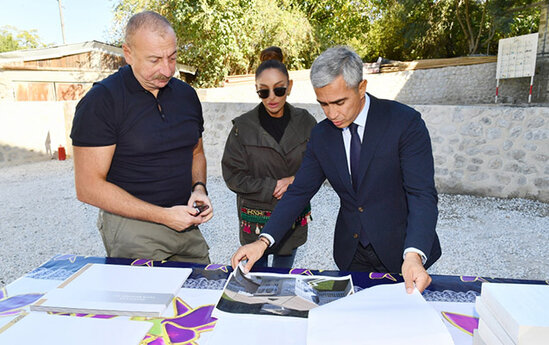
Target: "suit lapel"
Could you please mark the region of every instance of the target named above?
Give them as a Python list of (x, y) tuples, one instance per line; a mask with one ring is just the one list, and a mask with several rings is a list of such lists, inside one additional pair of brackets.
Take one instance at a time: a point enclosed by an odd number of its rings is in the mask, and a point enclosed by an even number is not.
[(359, 188), (356, 190), (360, 190), (360, 185), (362, 182), (377, 148), (386, 131), (390, 118), (381, 102), (376, 98), (369, 94), (370, 100), (370, 105), (362, 141), (360, 162), (359, 167)]
[(328, 152), (332, 161), (334, 162), (334, 166), (338, 173), (343, 183), (346, 187), (349, 193), (354, 195), (354, 191), (352, 186), (351, 177), (348, 168), (347, 160), (345, 150), (341, 129), (337, 128), (330, 121), (327, 130), (327, 137), (325, 141), (324, 140), (325, 145), (328, 145), (326, 152)]

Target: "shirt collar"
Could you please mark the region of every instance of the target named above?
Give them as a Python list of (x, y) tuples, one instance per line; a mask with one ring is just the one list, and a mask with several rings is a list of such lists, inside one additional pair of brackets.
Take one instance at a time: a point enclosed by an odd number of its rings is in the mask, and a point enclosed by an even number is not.
[(365, 93), (365, 102), (364, 106), (354, 121), (356, 124), (362, 127), (365, 127), (367, 116), (369, 109), (370, 103), (370, 99), (367, 93)]
[[(367, 93), (365, 93), (365, 103), (362, 109), (357, 116), (353, 122), (354, 123), (356, 123), (359, 127), (364, 128), (366, 123), (368, 113), (370, 104), (370, 99)], [(348, 127), (341, 129), (344, 131), (348, 130), (350, 128)]]
[[(122, 67), (118, 70), (120, 71), (122, 75), (127, 88), (133, 93), (141, 92), (146, 91), (136, 78), (130, 65), (127, 65)], [(159, 91), (166, 89), (169, 85), (170, 89), (173, 82), (173, 77), (172, 77), (166, 86)]]

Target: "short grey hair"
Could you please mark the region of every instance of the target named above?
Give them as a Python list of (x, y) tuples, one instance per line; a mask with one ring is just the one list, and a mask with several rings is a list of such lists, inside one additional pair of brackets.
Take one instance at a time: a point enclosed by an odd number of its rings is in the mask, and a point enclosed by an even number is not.
[(143, 28), (162, 34), (169, 32), (174, 32), (174, 31), (169, 21), (163, 16), (155, 12), (151, 11), (143, 11), (132, 16), (129, 20), (126, 26), (124, 39), (126, 44), (131, 45), (131, 41), (133, 37), (137, 31)]
[(329, 84), (341, 74), (348, 88), (356, 88), (363, 79), (363, 62), (356, 52), (346, 46), (337, 46), (328, 49), (316, 58), (311, 68), (310, 77), (313, 88), (321, 88)]

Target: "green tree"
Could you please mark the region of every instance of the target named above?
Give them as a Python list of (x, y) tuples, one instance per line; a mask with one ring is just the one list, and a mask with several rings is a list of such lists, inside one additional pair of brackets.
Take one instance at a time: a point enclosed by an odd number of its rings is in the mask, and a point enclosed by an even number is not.
[(195, 86), (218, 86), (228, 74), (252, 73), (258, 64), (259, 51), (268, 46), (277, 45), (284, 50), (287, 66), (291, 69), (308, 68), (320, 52), (333, 45), (342, 44), (351, 46), (367, 61), (375, 61), (379, 56), (396, 60), (407, 60), (452, 57), (480, 53), (493, 54), (497, 52), (497, 39), (536, 32), (539, 21), (539, 9), (536, 0), (262, 0), (120, 0), (115, 10), (116, 23), (113, 33), (114, 40), (121, 42), (123, 27), (131, 15), (146, 8), (165, 15), (173, 25), (179, 41), (179, 61), (198, 67), (199, 73)]
[(539, 21), (539, 9), (534, 1), (528, 0), (372, 0), (374, 11), (369, 29), (362, 43), (365, 60), (371, 61), (380, 56), (397, 60), (404, 60), (451, 57), (476, 54), (482, 51), (488, 54), (497, 54), (497, 39), (536, 32)]
[(310, 52), (315, 46), (312, 28), (305, 16), (299, 11), (290, 7), (284, 8), (275, 2), (267, 0), (192, 0), (186, 1), (170, 0), (160, 1), (122, 0), (116, 9), (116, 19), (118, 27), (114, 32), (122, 33), (124, 24), (131, 15), (145, 9), (153, 10), (165, 16), (172, 24), (178, 38), (180, 53), (177, 59), (181, 62), (198, 67), (199, 75), (195, 82), (196, 86), (205, 87), (218, 86), (228, 74), (252, 73), (258, 63), (259, 51), (271, 45), (278, 45), (283, 49), (286, 58), (285, 62), (290, 69), (303, 68), (309, 60)]
[(4, 52), (23, 49), (37, 48), (38, 47), (45, 46), (41, 41), (35, 29), (29, 31), (25, 30), (18, 30), (17, 28), (10, 26), (4, 26), (0, 28), (0, 52)]
[(367, 0), (288, 0), (280, 2), (282, 6), (288, 6), (301, 10), (314, 28), (316, 40), (319, 42), (320, 51), (335, 45), (347, 45), (354, 46), (355, 49), (359, 49), (360, 42), (363, 40), (365, 33), (369, 31), (370, 20), (375, 8), (375, 1)]
[(407, 60), (455, 56), (460, 54), (462, 50), (461, 38), (462, 34), (453, 21), (454, 9), (448, 1), (424, 0), (391, 0), (387, 1), (375, 1), (375, 9), (369, 31), (365, 35), (363, 42), (365, 60), (372, 61), (379, 56), (397, 60)]
[(536, 32), (539, 24), (539, 8), (535, 7), (542, 2), (531, 0), (453, 0), (456, 11), (456, 19), (464, 33), (467, 44), (467, 54), (475, 54), (479, 52), (482, 46), (486, 47), (486, 54), (495, 53), (495, 45), (491, 44), (502, 38)]

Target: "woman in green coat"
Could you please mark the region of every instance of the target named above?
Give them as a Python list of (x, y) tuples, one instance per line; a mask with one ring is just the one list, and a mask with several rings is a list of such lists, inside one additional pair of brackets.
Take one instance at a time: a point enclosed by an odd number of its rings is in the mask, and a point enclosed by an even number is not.
[[(226, 143), (222, 163), (223, 177), (229, 189), (237, 194), (237, 206), (240, 240), (243, 245), (256, 241), (275, 206), (292, 182), (301, 163), (312, 128), (316, 125), (316, 120), (307, 110), (294, 107), (287, 103), (286, 99), (292, 89), (292, 81), (282, 60), (281, 48), (271, 47), (262, 52), (262, 62), (256, 71), (256, 90), (261, 100), (260, 104), (250, 111), (234, 119), (233, 126)], [(305, 243), (307, 238), (307, 224), (310, 219), (311, 210), (309, 205), (294, 222), (293, 229), (280, 243), (275, 243), (270, 252), (273, 256), (273, 267), (292, 267), (297, 247)], [(267, 266), (267, 254), (254, 265)]]

